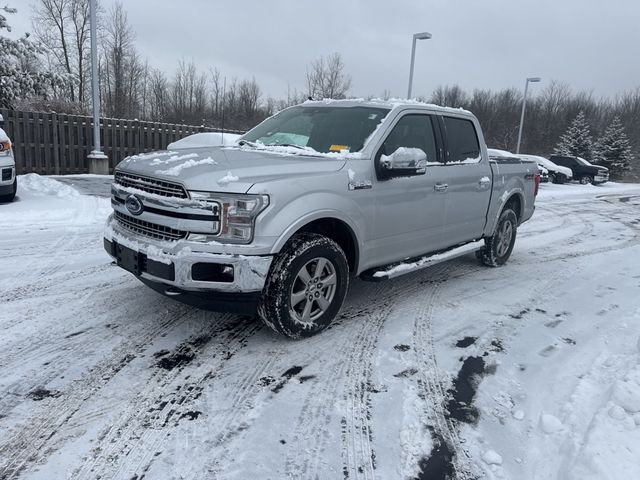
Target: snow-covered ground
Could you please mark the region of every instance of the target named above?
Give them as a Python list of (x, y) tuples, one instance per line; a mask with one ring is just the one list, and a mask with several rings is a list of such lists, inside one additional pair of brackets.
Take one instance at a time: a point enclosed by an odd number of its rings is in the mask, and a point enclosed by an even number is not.
[[(479, 266), (472, 254), (386, 283), (353, 283), (342, 315), (331, 329), (311, 339), (295, 342), (278, 337), (252, 319), (200, 311), (159, 296), (114, 265), (102, 250), (101, 229), (110, 208), (108, 199), (86, 194), (104, 192), (105, 178), (58, 181), (33, 175), (19, 177), (18, 201), (0, 207), (0, 479), (38, 479), (409, 479), (480, 478), (537, 479), (640, 479), (640, 185), (542, 185), (535, 217), (521, 228), (513, 255), (506, 267), (494, 269)], [(78, 184), (82, 193), (66, 183)]]

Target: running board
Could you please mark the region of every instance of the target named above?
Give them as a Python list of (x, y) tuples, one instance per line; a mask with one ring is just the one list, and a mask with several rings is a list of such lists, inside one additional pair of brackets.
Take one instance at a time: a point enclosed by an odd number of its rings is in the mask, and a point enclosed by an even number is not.
[(391, 279), (410, 273), (418, 271), (443, 262), (480, 250), (485, 245), (484, 240), (478, 240), (452, 249), (430, 255), (424, 256), (417, 259), (393, 264), (368, 270), (361, 274), (360, 278), (365, 281), (379, 282), (384, 280)]

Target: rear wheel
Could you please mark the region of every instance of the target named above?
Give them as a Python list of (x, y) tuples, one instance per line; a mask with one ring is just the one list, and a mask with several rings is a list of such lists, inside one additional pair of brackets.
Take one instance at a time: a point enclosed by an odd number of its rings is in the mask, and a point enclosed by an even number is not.
[(594, 178), (588, 175), (585, 175), (580, 178), (580, 184), (585, 185), (589, 184), (593, 184)]
[(264, 288), (258, 309), (258, 313), (263, 322), (275, 331), (288, 337), (296, 339), (310, 336), (323, 330), (329, 326), (341, 309), (348, 287), (348, 264), (345, 254), (335, 241), (318, 234), (310, 233), (303, 233), (294, 236), (275, 259)]
[(5, 203), (12, 202), (14, 199), (16, 195), (17, 191), (17, 178), (14, 180), (12, 193), (11, 193), (7, 195), (0, 196), (0, 203)]
[(500, 216), (495, 230), (492, 236), (485, 239), (485, 246), (477, 252), (476, 257), (485, 265), (495, 267), (502, 265), (508, 260), (512, 252), (515, 243), (517, 230), (517, 217), (514, 211), (510, 208), (505, 208)]

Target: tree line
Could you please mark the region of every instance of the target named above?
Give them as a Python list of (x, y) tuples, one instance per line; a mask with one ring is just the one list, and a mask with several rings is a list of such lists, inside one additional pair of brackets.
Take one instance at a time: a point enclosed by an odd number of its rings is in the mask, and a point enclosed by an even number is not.
[[(556, 153), (576, 155), (613, 168), (614, 177), (629, 177), (628, 171), (637, 178), (640, 173), (640, 87), (620, 94), (612, 98), (597, 98), (590, 92), (573, 92), (568, 84), (552, 80), (535, 95), (527, 99), (524, 127), (520, 152), (525, 153), (546, 156)], [(428, 101), (440, 105), (470, 110), (477, 116), (482, 126), (487, 146), (515, 152), (523, 98), (522, 91), (513, 87), (496, 91), (477, 89), (470, 93), (458, 86), (438, 86)], [(615, 159), (616, 155), (624, 160)]]
[[(172, 75), (152, 66), (136, 49), (136, 35), (122, 2), (117, 2), (106, 12), (98, 1), (99, 74), (101, 109), (104, 116), (129, 119), (136, 118), (162, 122), (212, 125), (233, 129), (249, 129), (279, 109), (301, 102), (308, 98), (345, 98), (351, 83), (340, 54), (336, 53), (315, 60), (306, 67), (306, 91), (289, 90), (286, 98), (277, 99), (265, 96), (255, 78), (249, 79), (228, 78), (215, 67), (202, 71), (192, 62), (181, 59)], [(0, 95), (0, 106), (25, 109), (89, 114), (91, 105), (89, 0), (35, 0), (32, 12), (33, 33), (17, 41), (0, 36), (14, 47), (11, 64), (15, 67), (5, 78), (30, 78), (29, 87), (12, 85), (11, 95)], [(0, 76), (0, 91), (9, 89), (8, 83)], [(6, 16), (2, 16), (0, 27), (10, 28)], [(4, 13), (16, 13), (16, 9), (5, 7)], [(28, 45), (30, 51), (24, 52), (24, 45)]]

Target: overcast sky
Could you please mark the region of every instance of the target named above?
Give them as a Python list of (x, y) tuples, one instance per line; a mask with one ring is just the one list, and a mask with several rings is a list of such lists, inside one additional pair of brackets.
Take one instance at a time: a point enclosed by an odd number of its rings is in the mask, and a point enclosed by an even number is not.
[[(482, 88), (523, 87), (526, 76), (541, 76), (546, 83), (553, 79), (569, 83), (575, 90), (591, 90), (597, 96), (612, 96), (623, 90), (640, 86), (640, 0), (418, 0), (414, 1), (390, 0), (124, 0), (130, 22), (137, 33), (138, 49), (152, 64), (172, 74), (180, 58), (193, 59), (204, 71), (213, 65), (229, 78), (256, 78), (266, 95), (286, 97), (287, 87), (304, 89), (306, 64), (321, 55), (340, 52), (353, 79), (351, 94), (355, 96), (381, 95), (386, 88), (395, 96), (406, 96), (412, 33), (424, 31), (432, 33), (433, 39), (418, 42), (413, 94), (429, 96), (434, 86), (457, 83), (467, 90)], [(9, 18), (16, 34), (29, 30), (32, 0), (5, 0), (8, 4), (17, 7), (19, 12)], [(101, 0), (107, 9), (114, 0)]]

